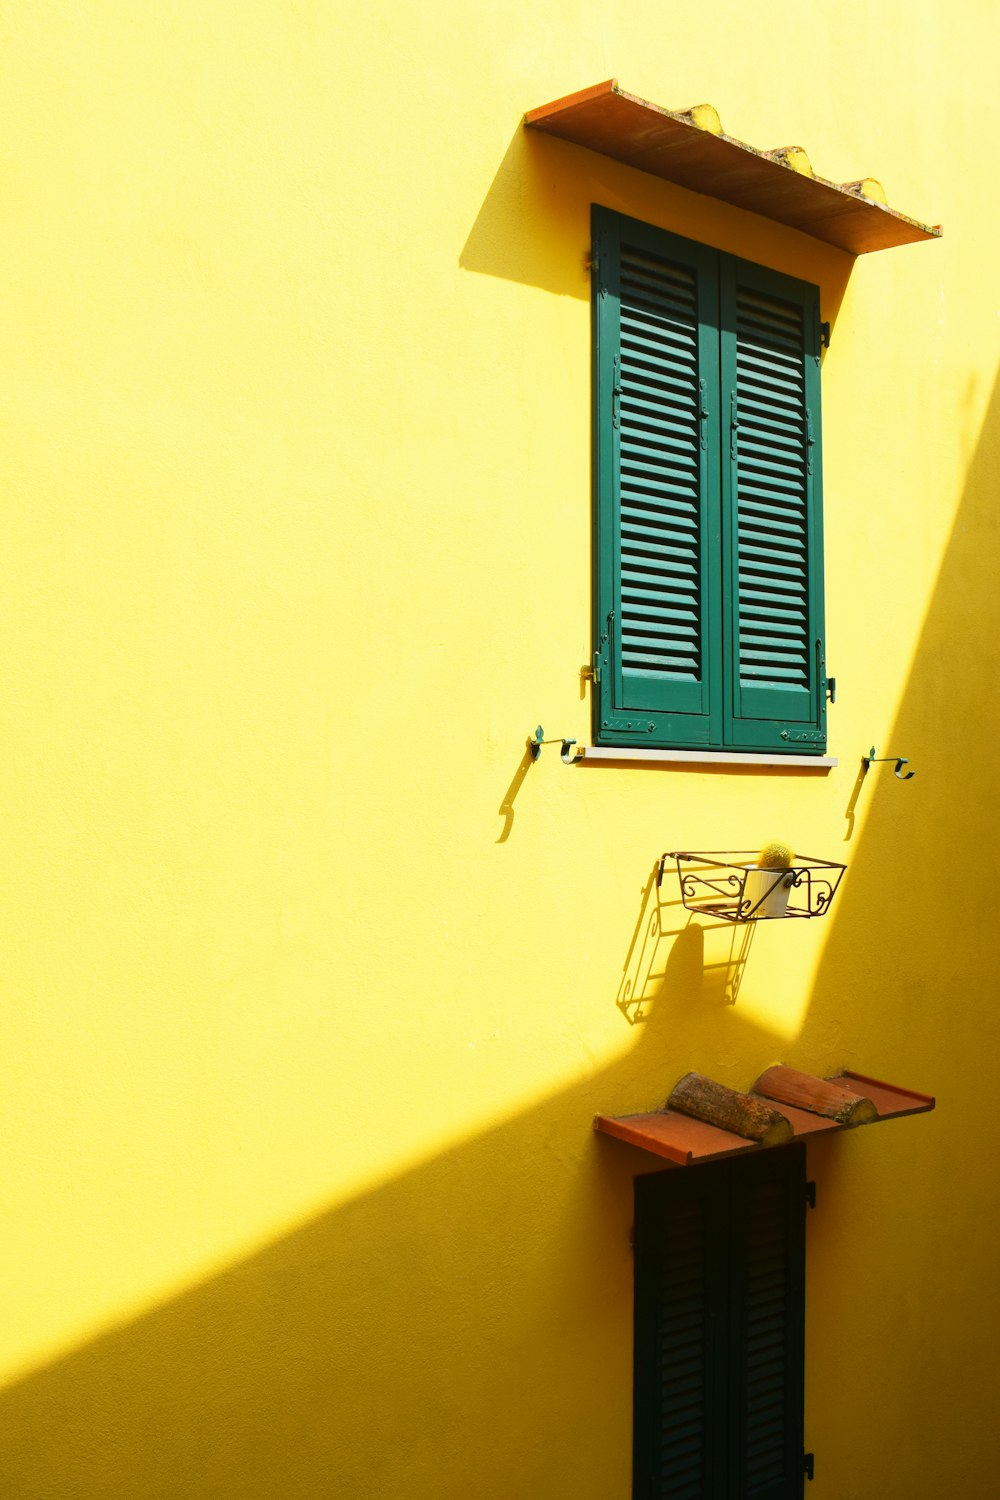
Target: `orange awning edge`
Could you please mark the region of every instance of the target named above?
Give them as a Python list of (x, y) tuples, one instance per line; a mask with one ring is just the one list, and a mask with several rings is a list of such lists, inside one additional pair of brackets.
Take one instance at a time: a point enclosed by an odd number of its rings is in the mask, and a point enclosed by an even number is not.
[[(656, 1112), (615, 1117), (599, 1115), (594, 1119), (594, 1129), (682, 1166), (765, 1149), (756, 1142), (667, 1108)], [(827, 1081), (868, 1097), (879, 1111), (872, 1123), (933, 1110), (936, 1103), (935, 1097), (873, 1079), (865, 1075), (846, 1070)], [(769, 1104), (788, 1119), (795, 1139), (846, 1129), (860, 1129), (862, 1125), (845, 1126), (828, 1117), (768, 1100)]]
[(609, 79), (531, 110), (524, 117), (525, 126), (593, 150), (642, 171), (793, 227), (856, 255), (890, 247), (938, 238), (942, 231), (894, 210), (871, 194), (882, 194), (879, 184), (871, 177), (840, 185), (815, 174), (802, 147), (761, 150), (724, 133), (717, 112), (708, 104), (685, 111), (673, 112), (620, 89), (616, 79)]

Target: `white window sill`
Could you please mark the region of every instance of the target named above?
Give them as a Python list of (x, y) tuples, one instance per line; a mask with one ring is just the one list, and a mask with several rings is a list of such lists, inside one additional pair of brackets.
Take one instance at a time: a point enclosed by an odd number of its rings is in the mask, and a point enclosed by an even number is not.
[(838, 759), (834, 757), (762, 753), (758, 754), (720, 751), (679, 751), (607, 746), (574, 745), (562, 756), (567, 763), (581, 765), (609, 762), (655, 765), (700, 766), (719, 769), (744, 766), (760, 766), (778, 769), (806, 769), (825, 773), (838, 765)]

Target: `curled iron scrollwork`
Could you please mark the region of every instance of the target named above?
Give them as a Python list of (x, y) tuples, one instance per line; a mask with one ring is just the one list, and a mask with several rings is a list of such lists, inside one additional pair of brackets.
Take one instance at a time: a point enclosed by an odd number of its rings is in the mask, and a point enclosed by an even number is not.
[[(692, 851), (666, 853), (661, 860), (661, 870), (668, 859), (676, 864), (682, 904), (690, 911), (733, 923), (775, 919), (779, 913), (762, 910), (763, 900), (747, 896), (746, 888), (749, 872), (758, 868), (752, 852), (702, 853)], [(788, 886), (790, 899), (782, 917), (807, 918), (826, 915), (846, 867), (840, 863), (799, 856), (796, 866), (783, 873), (775, 872), (775, 884)]]

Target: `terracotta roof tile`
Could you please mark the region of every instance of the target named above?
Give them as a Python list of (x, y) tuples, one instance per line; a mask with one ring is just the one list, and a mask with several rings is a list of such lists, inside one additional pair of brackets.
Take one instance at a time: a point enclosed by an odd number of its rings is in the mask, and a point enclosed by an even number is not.
[(795, 228), (855, 254), (936, 238), (941, 234), (941, 226), (929, 226), (888, 207), (881, 184), (869, 176), (839, 185), (815, 174), (807, 153), (799, 145), (763, 151), (726, 134), (714, 106), (702, 105), (676, 113), (623, 91), (614, 78), (527, 112), (524, 125), (593, 150), (648, 173)]
[[(665, 1106), (662, 1111), (618, 1117), (598, 1115), (594, 1122), (595, 1129), (683, 1166), (768, 1148), (755, 1141)], [(768, 1101), (791, 1123), (793, 1139), (850, 1128), (935, 1109), (935, 1098), (848, 1071), (826, 1080), (779, 1067), (767, 1070), (758, 1083), (768, 1079), (781, 1086), (781, 1074), (791, 1075), (785, 1080), (801, 1090), (806, 1079), (814, 1086), (814, 1097), (821, 1101), (831, 1098), (824, 1085), (832, 1085), (835, 1092), (869, 1100), (877, 1112), (873, 1117), (870, 1111), (855, 1112), (854, 1120), (840, 1120), (827, 1114), (781, 1102), (768, 1095)]]

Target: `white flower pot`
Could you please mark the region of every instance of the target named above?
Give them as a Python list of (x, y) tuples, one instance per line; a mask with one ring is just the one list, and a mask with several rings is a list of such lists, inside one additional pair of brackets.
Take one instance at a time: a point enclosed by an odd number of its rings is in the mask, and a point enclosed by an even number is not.
[(753, 918), (779, 918), (785, 916), (794, 872), (785, 868), (762, 868), (749, 865), (743, 892), (743, 911)]

